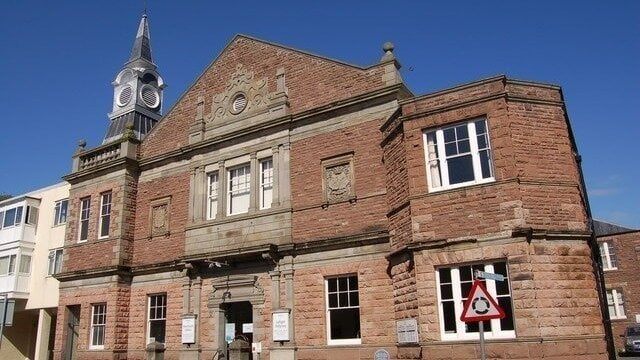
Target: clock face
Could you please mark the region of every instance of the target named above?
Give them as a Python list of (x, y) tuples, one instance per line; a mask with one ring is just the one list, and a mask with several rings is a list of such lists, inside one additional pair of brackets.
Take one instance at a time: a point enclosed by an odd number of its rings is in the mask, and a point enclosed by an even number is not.
[(140, 91), (140, 96), (144, 104), (148, 107), (154, 109), (158, 107), (160, 103), (160, 96), (157, 89), (150, 85), (146, 84), (147, 85), (143, 85)]
[(131, 101), (132, 95), (132, 90), (131, 86), (127, 85), (124, 85), (119, 91), (117, 97), (117, 105), (121, 107), (125, 106)]

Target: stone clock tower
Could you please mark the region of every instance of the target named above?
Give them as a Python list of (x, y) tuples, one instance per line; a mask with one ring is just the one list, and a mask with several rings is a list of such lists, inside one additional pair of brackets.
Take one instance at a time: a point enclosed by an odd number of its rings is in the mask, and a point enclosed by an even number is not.
[(102, 144), (114, 141), (122, 137), (128, 126), (132, 125), (136, 138), (141, 139), (149, 132), (161, 117), (164, 82), (156, 70), (157, 66), (153, 63), (147, 17), (146, 14), (142, 16), (129, 60), (118, 74), (113, 82), (114, 92), (112, 112), (108, 115), (110, 119), (110, 125)]

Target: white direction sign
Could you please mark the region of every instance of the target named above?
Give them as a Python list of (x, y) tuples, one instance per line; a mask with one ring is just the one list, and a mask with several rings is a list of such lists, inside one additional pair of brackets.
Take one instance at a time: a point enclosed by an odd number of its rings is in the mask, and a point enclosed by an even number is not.
[(481, 278), (493, 280), (498, 281), (504, 281), (506, 277), (504, 275), (492, 273), (481, 271), (476, 270), (475, 277), (477, 278)]
[(475, 280), (473, 284), (467, 299), (464, 304), (463, 310), (460, 320), (466, 322), (476, 322), (493, 319), (501, 319), (505, 317), (505, 313), (484, 287), (480, 280)]

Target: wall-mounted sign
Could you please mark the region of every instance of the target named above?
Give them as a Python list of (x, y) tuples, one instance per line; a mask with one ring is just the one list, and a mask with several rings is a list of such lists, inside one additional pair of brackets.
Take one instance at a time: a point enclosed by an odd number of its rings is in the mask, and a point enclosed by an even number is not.
[(413, 318), (407, 318), (409, 319), (397, 320), (397, 335), (398, 343), (402, 344), (407, 343), (418, 343), (418, 337), (417, 320)]
[(182, 318), (182, 344), (195, 344), (195, 316), (191, 315), (191, 316)]
[(225, 324), (225, 340), (227, 343), (231, 343), (234, 339), (235, 335), (235, 323), (229, 323)]
[(253, 324), (251, 323), (243, 323), (242, 326), (242, 333), (245, 334), (249, 333), (253, 333)]
[(275, 310), (272, 314), (272, 321), (273, 341), (289, 341), (289, 309), (281, 309), (279, 310)]
[(378, 349), (374, 354), (374, 360), (388, 360), (390, 359), (390, 355), (389, 354), (386, 350), (382, 349)]
[(253, 343), (252, 344), (252, 353), (261, 353), (261, 342), (255, 342)]

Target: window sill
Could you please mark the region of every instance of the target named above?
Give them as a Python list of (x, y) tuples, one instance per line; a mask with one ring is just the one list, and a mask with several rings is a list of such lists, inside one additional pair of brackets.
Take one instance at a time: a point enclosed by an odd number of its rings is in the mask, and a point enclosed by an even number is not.
[(429, 193), (435, 193), (449, 190), (453, 190), (461, 188), (471, 187), (475, 185), (479, 185), (496, 182), (495, 177), (490, 177), (492, 178), (488, 178), (476, 181), (472, 181), (460, 183), (454, 185), (442, 186), (433, 189), (430, 185), (428, 188)]
[(329, 340), (327, 344), (327, 345), (332, 347), (335, 346), (340, 346), (357, 345), (361, 345), (362, 342), (360, 338), (356, 339), (349, 339), (333, 340)]

